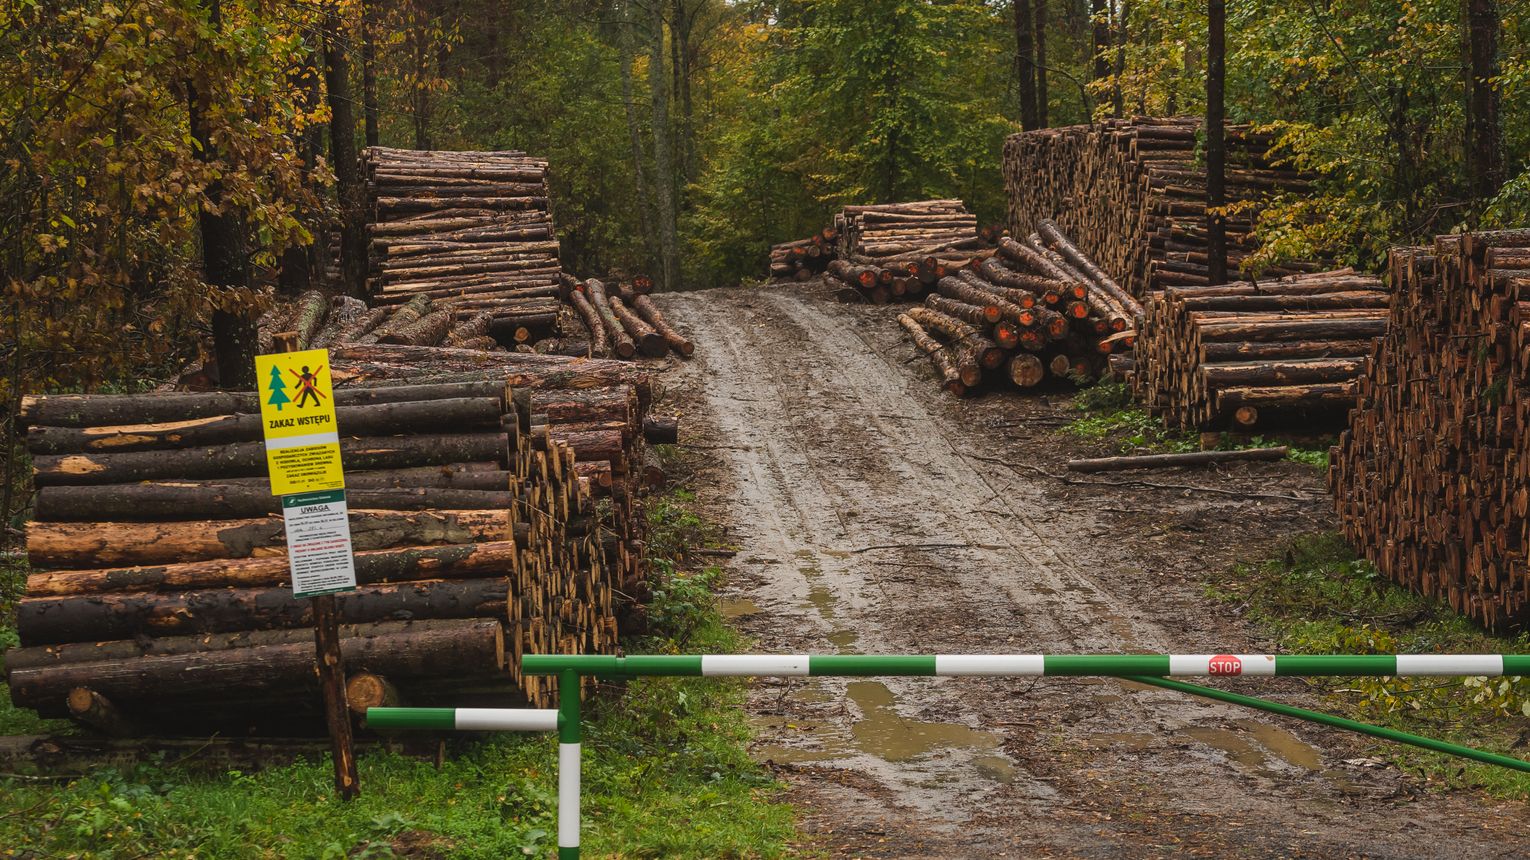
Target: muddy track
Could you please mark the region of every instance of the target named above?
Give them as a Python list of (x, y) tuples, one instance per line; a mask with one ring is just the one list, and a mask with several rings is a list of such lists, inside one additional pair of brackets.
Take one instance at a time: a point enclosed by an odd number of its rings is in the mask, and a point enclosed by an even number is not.
[[(762, 653), (1261, 651), (1267, 644), (1202, 594), (1201, 575), (1266, 551), (1282, 534), (1326, 527), (1327, 507), (1316, 471), (1294, 464), (1250, 465), (1220, 473), (1166, 473), (1153, 479), (1180, 487), (1073, 486), (1054, 479), (1072, 443), (1056, 430), (1066, 418), (1066, 398), (987, 397), (959, 404), (938, 392), (925, 362), (898, 337), (894, 309), (841, 306), (812, 286), (754, 291), (718, 290), (662, 297), (666, 309), (697, 341), (697, 357), (671, 381), (673, 399), (687, 414), (687, 441), (703, 462), (697, 489), (740, 551), (730, 564), (729, 608)], [(755, 752), (789, 779), (813, 846), (840, 857), (1141, 856), (1523, 857), (1512, 827), (1525, 809), (1497, 807), (1471, 795), (1427, 791), (1415, 780), (1366, 757), (1364, 744), (1347, 735), (1125, 682), (1088, 680), (899, 679), (758, 681), (750, 702), (762, 735)], [(1298, 681), (1270, 687), (1244, 682), (1236, 688), (1310, 706)]]

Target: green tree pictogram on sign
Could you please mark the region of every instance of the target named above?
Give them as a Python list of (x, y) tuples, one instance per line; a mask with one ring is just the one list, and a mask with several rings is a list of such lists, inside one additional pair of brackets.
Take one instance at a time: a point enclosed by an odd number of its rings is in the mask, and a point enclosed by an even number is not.
[(283, 405), (292, 402), (285, 392), (286, 384), (282, 377), (280, 368), (273, 366), (271, 370), (269, 388), (272, 392), (267, 404), (274, 405), (279, 412)]

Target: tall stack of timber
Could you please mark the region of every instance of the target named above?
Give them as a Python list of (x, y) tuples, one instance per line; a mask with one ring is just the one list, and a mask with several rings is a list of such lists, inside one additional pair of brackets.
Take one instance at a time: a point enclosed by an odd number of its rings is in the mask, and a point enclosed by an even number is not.
[[(460, 703), (470, 693), (545, 705), (551, 693), (544, 680), (520, 676), (518, 658), (524, 652), (611, 651), (617, 643), (618, 617), (639, 621), (647, 581), (642, 559), (643, 432), (673, 442), (674, 424), (647, 418), (649, 377), (628, 363), (401, 345), (366, 345), (335, 348), (333, 372), (360, 589), (337, 597), (354, 707), (390, 701)], [(12, 699), (46, 716), (68, 716), (105, 729), (287, 731), (319, 728), (309, 602), (291, 599), (278, 498), (270, 495), (254, 392), (30, 397), (21, 408), (38, 494), (27, 546), (34, 572), (17, 610), (21, 645), (4, 656)], [(595, 503), (596, 495), (612, 496), (611, 513)]]
[[(1042, 219), (1053, 219), (1078, 242), (1078, 246), (1135, 297), (1171, 286), (1209, 285), (1205, 203), (1205, 173), (1198, 163), (1197, 138), (1202, 121), (1195, 117), (1154, 118), (1136, 117), (1100, 123), (1038, 130), (1011, 135), (1004, 146), (1003, 171), (1008, 199), (1009, 228), (1014, 236), (1026, 235), (1038, 229)], [(1284, 192), (1300, 193), (1310, 188), (1310, 177), (1278, 166), (1270, 154), (1272, 135), (1231, 124), (1227, 128), (1227, 194), (1229, 205), (1255, 204), (1238, 210), (1227, 220), (1228, 266), (1233, 271), (1258, 247), (1252, 233), (1259, 203)], [(1261, 273), (1271, 277), (1313, 271), (1317, 266), (1290, 262)]]
[(918, 349), (928, 355), (948, 393), (963, 396), (988, 377), (998, 376), (1017, 388), (1030, 389), (1050, 376), (1077, 382), (1088, 382), (1100, 373), (1107, 355), (1131, 348), (1143, 310), (1139, 304), (1075, 246), (1052, 221), (1042, 221), (1040, 234), (1022, 239), (1000, 238), (997, 255), (979, 257), (935, 282), (935, 292), (925, 298), (925, 304), (900, 316), (898, 320)]
[(1378, 277), (1345, 270), (1291, 276), (1272, 282), (1170, 287), (1150, 299), (1134, 356), (1119, 362), (1137, 400), (1174, 427), (1207, 431), (1300, 426), (1305, 429), (1337, 428), (1356, 401), (1357, 386), (1373, 341), (1386, 331), (1388, 295)]
[(769, 273), (772, 278), (781, 281), (806, 281), (823, 272), (831, 261), (836, 259), (838, 251), (836, 243), (838, 236), (835, 227), (827, 227), (812, 236), (772, 246), (769, 257)]
[(364, 154), (369, 209), (370, 261), (369, 289), (378, 305), (402, 304), (423, 296), (460, 315), (476, 312), (492, 313), (495, 333), (523, 328), (543, 337), (552, 330), (558, 315), (559, 248), (553, 224), (546, 181), (547, 162), (516, 152), (468, 152), (422, 151), (369, 147)]
[(1374, 347), (1368, 369), (1360, 379), (1358, 405), (1331, 456), (1330, 482), (1344, 535), (1388, 578), (1421, 594), (1448, 602), (1456, 611), (1501, 631), (1530, 621), (1530, 580), (1525, 557), (1530, 544), (1530, 271), (1530, 229), (1439, 236), (1431, 247), (1394, 249), (1390, 263), (1393, 290), (1387, 334)]
[[(673, 444), (678, 438), (676, 419), (649, 414), (654, 394), (651, 375), (638, 364), (618, 361), (574, 360), (563, 356), (480, 352), (462, 349), (372, 345), (331, 350), (335, 378), (343, 385), (358, 387), (391, 386), (410, 379), (421, 382), (489, 380), (509, 387), (515, 395), (531, 398), (518, 404), (516, 415), (534, 433), (545, 427), (552, 441), (569, 446), (576, 455), (574, 471), (588, 482), (593, 495), (610, 498), (599, 524), (613, 536), (607, 567), (620, 594), (634, 599), (646, 595), (647, 572), (642, 554), (646, 541), (646, 524), (641, 497), (646, 489), (663, 483), (664, 477), (644, 443)], [(641, 621), (641, 607), (623, 606), (635, 623)]]

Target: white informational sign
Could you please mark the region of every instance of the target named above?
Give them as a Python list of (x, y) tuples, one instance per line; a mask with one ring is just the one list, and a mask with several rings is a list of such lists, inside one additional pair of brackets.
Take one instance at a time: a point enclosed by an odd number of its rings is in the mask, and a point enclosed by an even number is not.
[(357, 586), (345, 495), (343, 489), (286, 495), (282, 497), (285, 531), (294, 597), (301, 598), (352, 590)]

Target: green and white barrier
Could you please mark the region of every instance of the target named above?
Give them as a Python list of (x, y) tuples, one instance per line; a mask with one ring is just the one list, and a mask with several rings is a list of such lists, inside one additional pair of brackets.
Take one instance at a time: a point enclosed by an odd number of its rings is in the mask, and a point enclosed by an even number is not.
[(1224, 654), (1180, 655), (1032, 655), (688, 655), (684, 656), (526, 655), (521, 662), (524, 673), (545, 676), (569, 670), (585, 675), (608, 677), (667, 676), (765, 676), (774, 677), (955, 676), (1016, 677), (1067, 676), (1125, 677), (1141, 675), (1171, 677), (1297, 676), (1477, 676), (1530, 675), (1530, 655), (1246, 655)]
[(862, 677), (1117, 677), (1310, 721), (1529, 773), (1530, 762), (1291, 706), (1206, 687), (1165, 680), (1169, 677), (1530, 676), (1530, 655), (1158, 655), (1120, 654), (1116, 655), (638, 655), (623, 657), (600, 655), (524, 655), (521, 666), (525, 674), (558, 676), (559, 709), (403, 708), (369, 708), (366, 723), (373, 728), (491, 731), (557, 731), (559, 736), (558, 860), (576, 860), (580, 855), (581, 732), (580, 677), (631, 678), (647, 676)]

